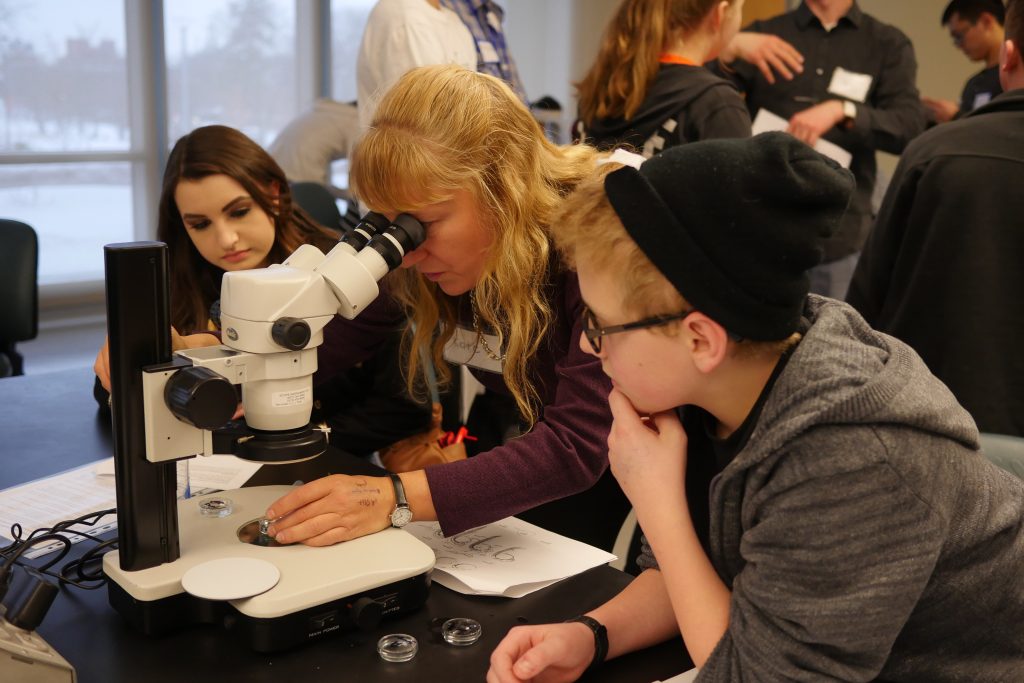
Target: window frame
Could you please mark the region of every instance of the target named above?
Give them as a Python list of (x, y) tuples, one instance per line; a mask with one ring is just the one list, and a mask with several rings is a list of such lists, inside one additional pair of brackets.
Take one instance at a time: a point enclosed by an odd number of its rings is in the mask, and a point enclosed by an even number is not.
[[(132, 200), (130, 241), (155, 239), (157, 213), (162, 175), (171, 144), (168, 119), (167, 68), (165, 52), (164, 0), (142, 2), (123, 0), (128, 111), (130, 142), (128, 151), (94, 152), (76, 152), (0, 153), (0, 165), (126, 162), (130, 164), (130, 193)], [(331, 0), (295, 0), (295, 47), (296, 63), (295, 86), (299, 111), (305, 111), (318, 97), (329, 97), (331, 84)], [(104, 279), (101, 273), (97, 279), (39, 285), (40, 310), (104, 303)]]

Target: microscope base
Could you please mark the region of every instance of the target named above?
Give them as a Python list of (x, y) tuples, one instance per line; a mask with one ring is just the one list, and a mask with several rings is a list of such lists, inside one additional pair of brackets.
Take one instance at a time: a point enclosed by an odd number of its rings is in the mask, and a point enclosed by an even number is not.
[[(374, 627), (379, 616), (387, 617), (416, 610), (426, 601), (434, 555), (430, 548), (403, 530), (391, 529), (323, 549), (299, 545), (268, 547), (239, 541), (238, 530), (260, 517), (268, 505), (292, 488), (286, 486), (269, 486), (235, 490), (178, 502), (181, 556), (173, 562), (137, 571), (124, 571), (119, 567), (117, 550), (104, 556), (104, 571), (108, 577), (109, 602), (133, 627), (151, 636), (199, 624), (221, 624), (241, 636), (253, 650), (264, 652), (280, 650), (358, 626)], [(282, 574), (274, 588), (250, 598), (226, 601), (207, 600), (184, 592), (180, 580), (187, 570), (206, 561), (233, 557), (255, 558), (272, 562)], [(221, 518), (202, 517), (198, 503), (210, 497), (231, 499), (233, 513)]]

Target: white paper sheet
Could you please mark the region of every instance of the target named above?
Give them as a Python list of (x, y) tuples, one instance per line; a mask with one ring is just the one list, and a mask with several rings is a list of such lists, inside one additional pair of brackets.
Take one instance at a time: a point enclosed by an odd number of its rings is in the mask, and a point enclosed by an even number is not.
[(406, 529), (434, 550), (436, 558), (433, 580), (451, 589), (464, 594), (521, 597), (560, 580), (616, 559), (615, 555), (574, 540), (556, 534), (515, 518), (506, 519), (444, 539), (437, 522), (419, 522), (406, 525)]
[[(231, 455), (213, 455), (177, 461), (178, 492), (184, 490), (187, 469), (192, 495), (198, 495), (201, 490), (227, 490), (239, 488), (262, 466), (258, 463), (246, 461)], [(96, 463), (96, 474), (113, 477), (114, 473), (113, 457)]]
[[(787, 120), (761, 107), (757, 113), (752, 123), (752, 135), (773, 131), (786, 131), (789, 124)], [(831, 158), (844, 167), (848, 169), (852, 158), (851, 153), (839, 146), (826, 140), (820, 138), (813, 147), (816, 151)]]
[[(116, 494), (114, 474), (114, 461), (112, 457), (48, 477), (0, 491), (0, 537), (10, 542), (11, 528), (14, 523), (21, 524), (23, 538), (38, 528), (48, 528), (62, 521), (73, 519), (83, 515), (116, 506)], [(189, 459), (188, 469), (192, 496), (204, 491), (240, 488), (260, 467), (259, 463), (246, 462), (229, 454)], [(104, 518), (100, 526), (80, 528), (92, 534), (116, 529), (116, 517), (111, 515)], [(31, 559), (59, 549), (62, 544), (56, 543), (37, 546), (23, 556)], [(178, 490), (185, 491), (185, 461), (178, 461)], [(82, 540), (80, 536), (66, 534), (73, 543)]]
[[(92, 512), (115, 507), (116, 501), (114, 477), (96, 477), (94, 463), (83, 466), (46, 478), (0, 491), (0, 536), (10, 542), (12, 524), (17, 523), (21, 525), (23, 539), (36, 529), (50, 527), (62, 521), (73, 519)], [(101, 519), (101, 526), (81, 527), (81, 531), (93, 534), (116, 528), (116, 518), (112, 515)], [(24, 556), (30, 559), (53, 551), (61, 547), (61, 543), (55, 542), (51, 544), (36, 546)], [(67, 534), (72, 543), (82, 540), (79, 536)]]

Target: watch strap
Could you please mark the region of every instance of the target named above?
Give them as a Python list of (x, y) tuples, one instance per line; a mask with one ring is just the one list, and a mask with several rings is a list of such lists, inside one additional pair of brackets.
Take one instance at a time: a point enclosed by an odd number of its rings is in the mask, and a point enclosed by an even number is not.
[(605, 661), (608, 651), (608, 641), (607, 630), (605, 626), (595, 619), (586, 615), (580, 615), (567, 620), (566, 623), (578, 622), (583, 624), (590, 628), (593, 633), (595, 641), (595, 650), (593, 659), (587, 668), (587, 672), (593, 670)]
[(393, 483), (396, 507), (403, 506), (408, 506), (408, 502), (405, 491), (403, 482), (402, 481), (398, 474), (390, 473), (388, 475)]

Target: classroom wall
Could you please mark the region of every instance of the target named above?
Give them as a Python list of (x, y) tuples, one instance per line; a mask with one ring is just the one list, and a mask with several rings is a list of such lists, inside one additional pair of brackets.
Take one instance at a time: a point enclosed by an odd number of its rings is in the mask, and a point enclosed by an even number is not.
[(969, 77), (981, 69), (983, 65), (970, 62), (953, 44), (947, 32), (939, 23), (943, 11), (950, 0), (915, 0), (911, 1), (875, 0), (860, 0), (859, 5), (867, 13), (902, 30), (913, 43), (918, 63), (918, 87), (923, 95), (958, 100), (964, 83)]
[(619, 0), (514, 0), (503, 4), (506, 10), (505, 27), (508, 43), (531, 101), (548, 94), (559, 101), (563, 108), (562, 125), (563, 141), (568, 141), (568, 132), (576, 111), (573, 83), (581, 79), (596, 55), (602, 33)]

